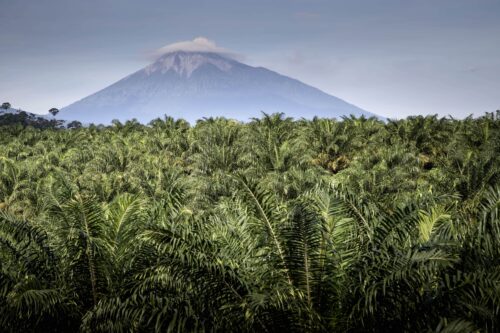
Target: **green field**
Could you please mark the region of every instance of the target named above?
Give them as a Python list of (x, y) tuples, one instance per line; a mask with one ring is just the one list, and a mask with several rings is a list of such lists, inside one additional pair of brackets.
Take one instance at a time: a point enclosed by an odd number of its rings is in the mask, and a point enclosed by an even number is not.
[(146, 126), (133, 121), (70, 129), (36, 128), (14, 122), (0, 127), (0, 332), (151, 332), (156, 331), (289, 332), (500, 332), (500, 115), (499, 111), (475, 118), (460, 120), (427, 116), (385, 122), (372, 118), (346, 118), (340, 121), (319, 119), (293, 121), (280, 114), (265, 115), (246, 124), (224, 119), (205, 119), (191, 126), (184, 120), (158, 119)]

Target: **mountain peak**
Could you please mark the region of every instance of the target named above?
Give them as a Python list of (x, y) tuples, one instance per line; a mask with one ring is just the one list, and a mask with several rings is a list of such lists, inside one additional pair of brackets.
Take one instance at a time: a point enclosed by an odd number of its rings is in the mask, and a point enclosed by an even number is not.
[(216, 117), (220, 116), (240, 120), (246, 120), (260, 115), (261, 110), (268, 113), (284, 112), (289, 116), (297, 118), (313, 118), (314, 116), (332, 118), (351, 114), (358, 115), (373, 116), (370, 113), (344, 101), (299, 81), (264, 68), (249, 66), (240, 62), (228, 51), (203, 38), (198, 38), (193, 41), (176, 43), (160, 49), (154, 57), (155, 61), (149, 65), (109, 86), (60, 110), (65, 118), (84, 122), (109, 123), (114, 119), (125, 120), (135, 118), (145, 122), (165, 114), (175, 117), (181, 117), (191, 122), (206, 116)]
[(171, 71), (176, 72), (179, 76), (189, 78), (194, 71), (203, 66), (209, 64), (215, 66), (220, 70), (226, 72), (230, 70), (236, 62), (219, 54), (210, 52), (188, 51), (176, 51), (165, 54), (160, 57), (153, 63), (145, 68), (144, 70), (147, 75), (150, 75), (158, 72), (162, 74)]

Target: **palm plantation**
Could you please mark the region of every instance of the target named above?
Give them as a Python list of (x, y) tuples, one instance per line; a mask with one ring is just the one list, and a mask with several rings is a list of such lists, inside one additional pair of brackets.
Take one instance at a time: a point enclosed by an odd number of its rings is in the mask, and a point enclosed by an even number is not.
[(281, 114), (265, 115), (246, 124), (221, 118), (200, 120), (194, 125), (168, 117), (154, 120), (147, 127), (134, 121), (66, 130), (9, 124), (0, 128), (0, 328), (6, 332), (150, 332), (154, 331), (363, 332), (500, 332), (500, 112), (462, 120), (419, 116), (385, 123), (374, 118), (293, 120)]

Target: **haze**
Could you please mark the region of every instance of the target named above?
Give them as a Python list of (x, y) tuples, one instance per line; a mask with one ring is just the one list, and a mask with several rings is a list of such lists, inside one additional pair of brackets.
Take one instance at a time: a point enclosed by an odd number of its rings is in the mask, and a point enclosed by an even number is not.
[(109, 0), (93, 1), (48, 0), (44, 1), (0, 0), (0, 102), (9, 101), (12, 105), (32, 112), (45, 113), (52, 107), (63, 107), (90, 94), (147, 65), (155, 51), (168, 44), (185, 41), (201, 36), (214, 40), (220, 48), (235, 54), (247, 64), (268, 68), (298, 79), (371, 112), (387, 117), (396, 118), (418, 114), (450, 115), (461, 118), (473, 113), (477, 115), (500, 108), (500, 19), (500, 1), (484, 0), (399, 1), (391, 0), (369, 1), (296, 0), (292, 1), (152, 1)]

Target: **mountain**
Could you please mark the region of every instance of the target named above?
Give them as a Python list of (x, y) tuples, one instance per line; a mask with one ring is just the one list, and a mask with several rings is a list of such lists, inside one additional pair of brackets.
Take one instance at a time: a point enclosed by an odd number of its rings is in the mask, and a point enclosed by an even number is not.
[(93, 94), (62, 109), (61, 114), (64, 118), (91, 123), (110, 123), (112, 119), (125, 120), (136, 118), (143, 123), (166, 114), (178, 118), (183, 118), (191, 122), (201, 118), (221, 116), (241, 120), (248, 120), (252, 117), (260, 117), (262, 111), (267, 113), (282, 112), (294, 118), (311, 118), (315, 116), (332, 118), (350, 114), (370, 116), (374, 115), (342, 100), (296, 80), (261, 67), (252, 67), (218, 53), (176, 51), (164, 55), (148, 66)]

